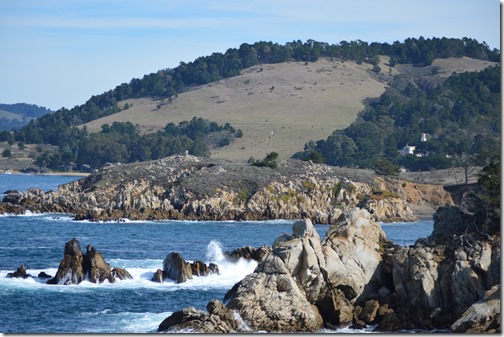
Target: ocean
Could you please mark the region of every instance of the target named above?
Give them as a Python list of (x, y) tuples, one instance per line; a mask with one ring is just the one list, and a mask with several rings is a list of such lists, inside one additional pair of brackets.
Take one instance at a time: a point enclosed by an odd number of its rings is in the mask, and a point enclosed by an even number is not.
[[(27, 214), (19, 216), (0, 215), (0, 333), (154, 333), (165, 318), (174, 312), (190, 306), (203, 310), (211, 299), (223, 300), (224, 295), (233, 285), (255, 269), (256, 261), (225, 262), (223, 252), (245, 246), (271, 245), (278, 235), (291, 232), (293, 221), (282, 220), (270, 221), (227, 221), (223, 222), (203, 221), (138, 221), (102, 222), (73, 221), (71, 214)], [(74, 237), (79, 241), (84, 253), (88, 244), (94, 246), (111, 266), (126, 268), (134, 279), (100, 284), (95, 284), (85, 281), (77, 285), (46, 285), (46, 280), (36, 277), (42, 271), (54, 276), (63, 257), (64, 245)], [(188, 261), (201, 260), (207, 263), (213, 262), (218, 264), (221, 274), (195, 278), (180, 284), (167, 280), (161, 284), (152, 282), (151, 278), (157, 269), (162, 269), (163, 260), (170, 252), (178, 252)], [(35, 186), (44, 190), (56, 190), (58, 185), (81, 178), (74, 176), (46, 176), (3, 174), (0, 178), (0, 198), (6, 190), (14, 189), (23, 190)], [(400, 245), (411, 245), (417, 238), (431, 235), (433, 220), (421, 220), (413, 223), (397, 223), (381, 224), (389, 239)], [(7, 273), (15, 271), (21, 264), (25, 265), (28, 273), (35, 277), (26, 279), (6, 278)], [(315, 225), (321, 239), (327, 231), (329, 225)], [(342, 329), (338, 330), (324, 330), (320, 332), (367, 332), (363, 330)]]

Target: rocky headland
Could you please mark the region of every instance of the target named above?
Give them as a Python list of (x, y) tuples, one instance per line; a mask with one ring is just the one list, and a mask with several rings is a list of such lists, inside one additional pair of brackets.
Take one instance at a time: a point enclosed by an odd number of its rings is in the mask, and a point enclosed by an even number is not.
[(293, 160), (281, 160), (276, 169), (213, 159), (189, 156), (173, 156), (155, 161), (123, 165), (119, 164), (106, 167), (80, 180), (60, 186), (57, 191), (43, 191), (39, 189), (29, 189), (25, 191), (5, 191), (3, 201), (0, 205), (0, 212), (18, 214), (28, 210), (32, 212), (54, 212), (75, 214), (76, 220), (115, 220), (126, 218), (138, 220), (153, 219), (205, 220), (235, 220), (310, 219), (316, 223), (333, 224), (344, 211), (357, 207), (367, 209), (377, 221), (414, 221), (420, 216), (431, 217), (437, 207), (453, 203), (451, 196), (442, 186), (415, 183), (377, 176), (372, 171), (341, 168)]
[(471, 194), (465, 197), (461, 206), (446, 206), (438, 209), (434, 217), (434, 229), (430, 237), (418, 239), (414, 245), (409, 247), (396, 246), (387, 240), (380, 226), (366, 209), (354, 208), (344, 212), (330, 228), (324, 238), (320, 239), (309, 219), (294, 222), (292, 235), (283, 234), (274, 241), (272, 250), (263, 257), (254, 271), (230, 289), (222, 300), (214, 299), (208, 303), (206, 312), (190, 307), (174, 313), (160, 324), (159, 331), (224, 332), (316, 332), (323, 328), (377, 326), (378, 331), (406, 331), (500, 332), (500, 211), (488, 208), (478, 196)]

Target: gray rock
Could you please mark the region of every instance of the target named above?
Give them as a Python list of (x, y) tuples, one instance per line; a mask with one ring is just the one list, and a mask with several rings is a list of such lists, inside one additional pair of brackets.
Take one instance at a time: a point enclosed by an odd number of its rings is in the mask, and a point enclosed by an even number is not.
[(501, 305), (500, 284), (493, 287), (493, 288), (486, 292), (484, 298), (471, 305), (458, 320), (451, 325), (451, 330), (456, 333), (501, 333), (501, 327), (500, 320), (501, 314), (500, 309)]

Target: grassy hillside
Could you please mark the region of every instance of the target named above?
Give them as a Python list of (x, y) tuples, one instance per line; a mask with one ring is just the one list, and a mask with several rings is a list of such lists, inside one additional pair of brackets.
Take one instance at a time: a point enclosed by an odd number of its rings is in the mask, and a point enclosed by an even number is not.
[(410, 77), (423, 76), (434, 82), (442, 81), (454, 72), (478, 71), (496, 63), (464, 57), (460, 58), (436, 59), (430, 66), (422, 67), (400, 64), (392, 68), (388, 66), (389, 57), (381, 55), (379, 66), (382, 70), (378, 75), (371, 71), (372, 64), (323, 58), (313, 63), (298, 62), (258, 65), (246, 69), (238, 76), (194, 88), (190, 91), (181, 93), (170, 102), (145, 98), (128, 100), (119, 102), (118, 106), (123, 107), (127, 102), (130, 108), (85, 124), (89, 132), (98, 132), (103, 124), (111, 124), (115, 121), (128, 121), (138, 125), (144, 133), (154, 132), (162, 128), (169, 122), (178, 123), (196, 116), (222, 123), (228, 122), (235, 127), (243, 130), (243, 137), (234, 141), (228, 146), (212, 152), (212, 157), (243, 161), (252, 156), (257, 159), (272, 151), (278, 152), (281, 158), (286, 158), (303, 148), (304, 144), (311, 140), (325, 139), (335, 130), (345, 128), (351, 124), (363, 108), (365, 98), (381, 96), (391, 78), (399, 74)]

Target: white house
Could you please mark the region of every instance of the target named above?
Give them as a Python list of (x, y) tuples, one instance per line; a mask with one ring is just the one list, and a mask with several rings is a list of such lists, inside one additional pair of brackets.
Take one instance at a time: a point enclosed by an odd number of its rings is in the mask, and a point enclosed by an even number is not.
[(416, 146), (411, 146), (407, 145), (400, 151), (400, 155), (403, 156), (410, 155), (414, 155), (414, 152), (416, 148)]

